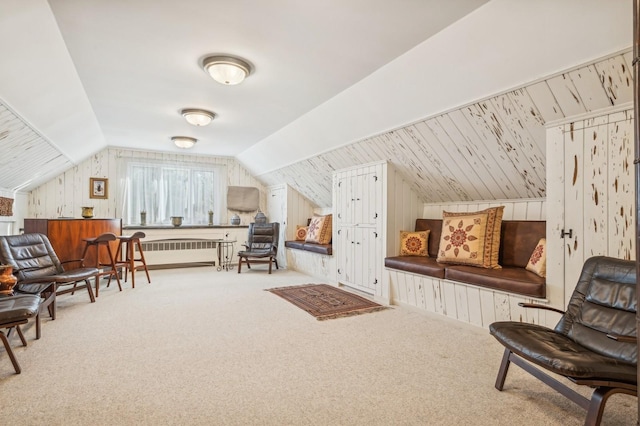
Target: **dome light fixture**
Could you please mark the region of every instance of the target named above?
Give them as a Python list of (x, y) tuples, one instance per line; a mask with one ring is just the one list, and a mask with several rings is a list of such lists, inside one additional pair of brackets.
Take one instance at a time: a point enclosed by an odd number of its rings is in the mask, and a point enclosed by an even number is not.
[(173, 136), (175, 137), (171, 137), (171, 139), (178, 148), (187, 149), (192, 148), (195, 144), (197, 141), (197, 139), (191, 137), (181, 136)]
[(180, 111), (182, 115), (189, 124), (196, 126), (205, 126), (211, 123), (215, 116), (215, 113), (206, 110), (198, 109), (184, 109)]
[(205, 71), (207, 71), (214, 80), (222, 84), (229, 85), (235, 85), (240, 83), (251, 73), (251, 67), (247, 62), (241, 59), (229, 56), (212, 56), (204, 59), (203, 62), (203, 67)]

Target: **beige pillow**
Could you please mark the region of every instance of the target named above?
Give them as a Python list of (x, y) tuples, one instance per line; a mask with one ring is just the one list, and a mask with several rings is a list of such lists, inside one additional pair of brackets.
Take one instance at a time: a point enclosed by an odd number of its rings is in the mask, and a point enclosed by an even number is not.
[(504, 205), (475, 212), (449, 212), (443, 211), (443, 225), (437, 260), (442, 263), (459, 264), (496, 269), (501, 267), (498, 263), (501, 227)]
[(528, 263), (526, 269), (536, 274), (541, 277), (546, 277), (546, 238), (541, 238), (537, 245), (533, 251)]
[(400, 242), (401, 240), (400, 253), (401, 256), (424, 256), (428, 257), (428, 238), (431, 231), (427, 230), (425, 231), (418, 231), (414, 232), (410, 231), (400, 231)]
[(308, 226), (298, 225), (296, 227), (295, 241), (305, 241), (307, 236), (308, 230)]
[(331, 242), (332, 234), (332, 215), (331, 214), (324, 216), (315, 216), (312, 218), (308, 227), (308, 231), (306, 239), (306, 242), (322, 244), (328, 244)]

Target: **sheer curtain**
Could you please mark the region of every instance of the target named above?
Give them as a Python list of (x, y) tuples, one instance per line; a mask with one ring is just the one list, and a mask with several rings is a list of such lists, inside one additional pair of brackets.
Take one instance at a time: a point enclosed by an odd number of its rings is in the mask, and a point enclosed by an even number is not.
[(150, 160), (135, 158), (121, 158), (118, 162), (118, 197), (124, 225), (135, 225), (140, 223), (140, 213), (145, 210), (147, 225), (170, 225), (172, 216), (182, 216), (184, 225), (208, 225), (208, 211), (214, 211), (214, 224), (226, 223), (226, 166), (220, 165)]

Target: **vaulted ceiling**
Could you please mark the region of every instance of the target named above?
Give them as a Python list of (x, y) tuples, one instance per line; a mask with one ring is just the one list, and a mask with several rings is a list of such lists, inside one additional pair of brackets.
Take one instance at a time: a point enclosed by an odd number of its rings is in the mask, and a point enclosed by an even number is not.
[[(192, 154), (234, 156), (265, 184), (288, 183), (319, 207), (331, 206), (331, 171), (344, 167), (382, 159), (391, 160), (425, 201), (441, 201), (544, 197), (546, 189), (544, 123), (630, 101), (631, 0), (576, 0), (525, 2), (506, 0), (403, 0), (399, 2), (338, 0), (313, 4), (284, 0), (265, 2), (210, 0), (112, 2), (107, 0), (80, 2), (69, 0), (3, 0), (0, 10), (0, 51), (7, 66), (0, 67), (0, 141), (11, 166), (0, 168), (0, 188), (28, 191), (108, 146), (178, 153), (168, 138), (179, 133), (199, 138)], [(217, 86), (202, 70), (199, 63), (205, 54), (234, 53), (251, 60), (256, 71), (240, 86)], [(191, 128), (177, 112), (186, 107), (210, 108), (219, 114), (211, 127)]]

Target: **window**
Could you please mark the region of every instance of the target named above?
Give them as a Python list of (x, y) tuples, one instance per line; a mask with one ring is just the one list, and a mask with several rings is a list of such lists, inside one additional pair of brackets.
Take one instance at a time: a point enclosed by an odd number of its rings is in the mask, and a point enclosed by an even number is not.
[(145, 211), (147, 225), (170, 225), (172, 216), (182, 216), (184, 225), (208, 225), (208, 211), (214, 211), (214, 225), (227, 220), (221, 217), (226, 210), (226, 201), (224, 196), (226, 192), (226, 167), (217, 165), (148, 162), (132, 159), (124, 163), (126, 177), (122, 183), (123, 219), (125, 224), (134, 225), (140, 223), (140, 212)]

